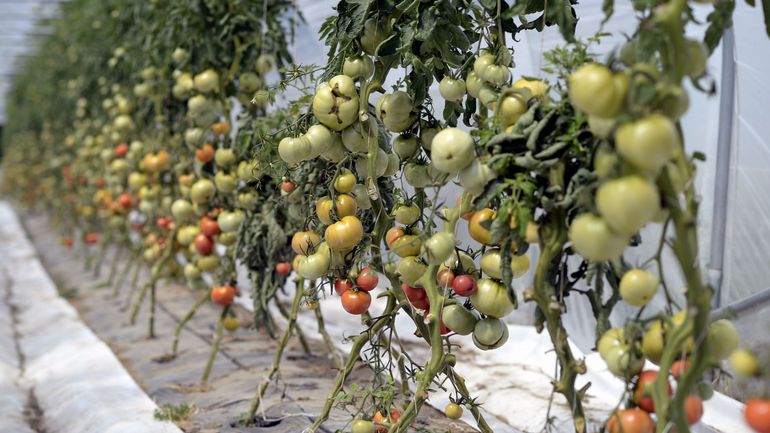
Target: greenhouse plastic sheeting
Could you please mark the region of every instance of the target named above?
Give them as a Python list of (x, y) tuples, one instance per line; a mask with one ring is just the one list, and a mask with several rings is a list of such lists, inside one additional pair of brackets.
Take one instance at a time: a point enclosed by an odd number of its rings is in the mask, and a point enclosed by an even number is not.
[[(43, 268), (12, 209), (5, 202), (0, 202), (0, 256), (4, 257), (0, 263), (11, 293), (7, 299), (15, 308), (14, 315), (19, 348), (24, 362), (20, 382), (23, 388), (33, 392), (43, 414), (46, 431), (61, 433), (181, 433), (174, 424), (154, 420), (155, 404), (135, 383), (106, 344), (100, 340), (81, 322), (75, 309), (59, 296), (53, 283)], [(6, 386), (6, 375), (0, 370), (0, 389)], [(7, 339), (0, 335), (0, 343), (6, 344)]]

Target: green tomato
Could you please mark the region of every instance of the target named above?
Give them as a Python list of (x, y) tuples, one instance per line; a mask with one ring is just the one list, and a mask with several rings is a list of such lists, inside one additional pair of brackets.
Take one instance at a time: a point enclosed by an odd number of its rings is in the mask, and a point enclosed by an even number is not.
[(474, 62), (473, 71), (479, 78), (484, 79), (483, 75), (487, 68), (495, 63), (496, 60), (494, 55), (489, 53), (482, 53)]
[(479, 77), (488, 82), (496, 86), (501, 86), (509, 83), (511, 79), (511, 75), (510, 71), (507, 67), (494, 64), (489, 65), (480, 72), (476, 72)]
[(354, 123), (358, 118), (359, 101), (357, 92), (354, 81), (351, 77), (344, 75), (338, 75), (330, 79), (328, 83), (323, 83), (317, 87), (313, 100), (312, 107), (314, 115), (321, 123), (333, 130), (340, 131)]
[(659, 283), (658, 277), (648, 271), (641, 269), (633, 269), (626, 272), (621, 279), (619, 287), (620, 296), (627, 304), (638, 307), (646, 305), (657, 292)]
[[(349, 153), (342, 143), (340, 135), (341, 134), (333, 133), (331, 142), (329, 147), (320, 156), (325, 160), (330, 161), (336, 163), (341, 162)], [(311, 149), (312, 151), (312, 144)]]
[(377, 116), (383, 123), (388, 131), (395, 132), (402, 132), (409, 128), (414, 122), (414, 118), (412, 114), (413, 107), (411, 98), (406, 92), (400, 91), (396, 91), (390, 94), (384, 94), (378, 98), (375, 108)]
[(518, 278), (526, 274), (529, 270), (531, 265), (529, 257), (525, 254), (518, 256), (514, 254), (511, 258), (511, 263), (510, 265), (513, 277), (514, 278)]
[(465, 252), (456, 250), (448, 259), (443, 262), (442, 266), (450, 269), (454, 271), (456, 275), (464, 273), (467, 274), (477, 275), (477, 272), (473, 258)]
[(219, 85), (219, 75), (214, 69), (208, 69), (194, 76), (194, 86), (196, 90), (202, 93), (208, 93), (218, 89)]
[(516, 123), (521, 116), (528, 111), (527, 101), (521, 94), (515, 93), (511, 93), (503, 98), (502, 101), (497, 104), (497, 115), (501, 121), (501, 125), (505, 128)]
[(278, 152), (281, 159), (290, 165), (295, 165), (302, 161), (310, 158), (312, 151), (311, 142), (305, 135), (300, 137), (284, 137), (279, 143), (278, 148)]
[(569, 97), (572, 104), (585, 113), (605, 118), (612, 118), (619, 114), (625, 101), (628, 85), (628, 77), (624, 74), (615, 74), (605, 66), (595, 63), (587, 63), (575, 70), (568, 78), (568, 85)]
[(354, 79), (368, 79), (374, 73), (374, 64), (369, 56), (351, 56), (344, 61), (343, 68), (343, 74), (349, 76)]
[(185, 264), (185, 266), (183, 271), (186, 279), (189, 281), (197, 281), (201, 276), (201, 271), (196, 265), (192, 263)]
[(426, 151), (431, 151), (433, 141), (436, 135), (441, 131), (440, 127), (421, 126), (420, 131), (420, 143)]
[(398, 157), (402, 160), (407, 160), (415, 155), (419, 147), (417, 137), (411, 134), (401, 134), (394, 139), (392, 145), (393, 150)]
[(500, 248), (490, 248), (482, 256), (480, 263), (481, 271), (490, 278), (500, 280), (503, 278), (502, 273), (502, 258)]
[(184, 135), (184, 139), (185, 143), (191, 146), (196, 147), (200, 146), (203, 142), (205, 138), (205, 133), (202, 129), (198, 128), (190, 128), (185, 131)]
[(457, 128), (446, 128), (439, 132), (433, 140), (431, 148), (431, 161), (435, 168), (441, 172), (453, 175), (458, 173), (469, 165), (475, 158), (475, 143), (472, 137), (467, 132)]
[(408, 184), (417, 189), (425, 188), (431, 185), (432, 181), (429, 175), (427, 166), (416, 162), (410, 161), (404, 165), (404, 176)]
[(459, 173), (458, 180), (464, 190), (474, 196), (480, 194), (488, 183), (496, 177), (496, 175), (490, 167), (480, 161), (475, 157), (467, 167), (466, 167)]
[(708, 336), (709, 346), (709, 351), (712, 359), (719, 361), (726, 359), (738, 348), (740, 342), (740, 338), (734, 325), (729, 321), (725, 319), (720, 319), (710, 324)]
[(441, 231), (436, 233), (427, 240), (424, 245), (424, 253), (427, 263), (433, 265), (438, 265), (450, 258), (455, 249), (456, 240), (453, 234)]
[(660, 114), (653, 114), (640, 120), (623, 124), (615, 131), (615, 142), (618, 153), (627, 161), (640, 169), (650, 171), (655, 174), (673, 157), (678, 143), (678, 135), (675, 124), (668, 118)]
[(600, 179), (606, 179), (613, 175), (619, 159), (617, 154), (606, 144), (602, 144), (597, 148), (593, 162), (594, 170)]
[(427, 266), (421, 262), (416, 259), (416, 257), (413, 256), (400, 259), (397, 269), (397, 273), (401, 276), (401, 281), (413, 287), (427, 270)]
[(734, 371), (739, 374), (746, 377), (756, 376), (761, 372), (761, 368), (759, 360), (756, 354), (747, 349), (738, 349), (733, 351), (730, 357), (730, 362)]
[(362, 49), (367, 55), (374, 55), (378, 46), (384, 41), (387, 36), (387, 31), (385, 27), (385, 20), (374, 18), (369, 18), (364, 23), (363, 33), (360, 37), (359, 41)]
[(187, 59), (188, 55), (188, 51), (180, 47), (178, 47), (173, 51), (172, 56), (172, 60), (176, 63), (178, 64), (183, 62)]
[(265, 75), (275, 68), (276, 63), (274, 55), (269, 54), (261, 54), (257, 59), (255, 64), (255, 68), (260, 75)]
[(198, 235), (200, 231), (198, 227), (191, 225), (180, 227), (180, 229), (177, 232), (176, 239), (180, 245), (184, 246), (188, 246), (193, 243), (194, 239)]
[(355, 153), (368, 153), (370, 143), (377, 143), (379, 130), (376, 120), (370, 116), (366, 122), (357, 122), (342, 131), (341, 136), (342, 142), (346, 149)]
[(463, 335), (468, 335), (472, 333), (478, 320), (473, 314), (473, 313), (457, 303), (452, 303), (444, 307), (442, 313), (442, 319), (446, 327), (458, 334)]
[(498, 319), (490, 317), (479, 320), (476, 324), (473, 331), (472, 338), (475, 345), (482, 350), (490, 350), (495, 349), (501, 346), (507, 341), (509, 334), (507, 325)]
[(232, 165), (237, 161), (237, 157), (233, 149), (229, 148), (220, 148), (215, 151), (214, 159), (217, 166), (222, 167), (228, 167)]
[(308, 141), (310, 145), (310, 152), (309, 159), (317, 157), (321, 155), (331, 148), (334, 140), (333, 133), (324, 125), (317, 124), (310, 127), (308, 129), (304, 136)]
[(708, 53), (705, 46), (699, 41), (687, 39), (685, 42), (685, 56), (686, 62), (684, 62), (685, 72), (690, 78), (697, 78), (706, 73), (706, 65), (708, 57)]
[(470, 71), (466, 78), (466, 90), (468, 94), (474, 98), (479, 98), (481, 89), (484, 87), (484, 82), (478, 76), (474, 71)]
[(576, 252), (588, 260), (598, 262), (610, 260), (614, 259), (620, 256), (628, 244), (628, 237), (614, 233), (605, 220), (600, 217), (587, 213), (578, 216), (573, 221), (569, 230), (569, 237)]
[(220, 260), (219, 256), (215, 254), (210, 254), (210, 255), (199, 257), (196, 262), (197, 267), (201, 270), (209, 273), (213, 272), (218, 268)]
[(477, 282), (477, 290), (470, 298), (471, 303), (477, 311), (490, 317), (499, 318), (505, 317), (513, 311), (515, 307), (511, 299), (505, 286), (489, 279), (479, 279)]
[(319, 244), (315, 253), (307, 256), (299, 255), (295, 256), (294, 263), (294, 268), (298, 275), (306, 279), (311, 280), (317, 279), (322, 277), (328, 273), (331, 263), (331, 255), (330, 250), (327, 244), (324, 242)]
[(660, 196), (655, 185), (649, 180), (637, 175), (630, 175), (604, 182), (598, 189), (596, 195), (596, 204), (599, 212), (611, 229), (617, 233), (630, 236), (637, 232), (654, 218), (659, 211)]
[(237, 181), (236, 177), (226, 172), (222, 171), (218, 171), (215, 175), (214, 181), (218, 191), (225, 195), (230, 194), (236, 190), (237, 186)]
[(195, 213), (192, 204), (188, 201), (184, 199), (177, 199), (172, 203), (171, 208), (172, 215), (174, 219), (181, 222), (190, 221), (195, 220)]
[(459, 79), (455, 79), (449, 76), (445, 76), (439, 83), (439, 91), (442, 97), (447, 101), (456, 102), (461, 100), (465, 96), (466, 88), (465, 80)]
[(238, 230), (245, 219), (245, 214), (241, 211), (236, 210), (231, 212), (229, 211), (224, 211), (219, 214), (217, 218), (217, 222), (222, 232), (235, 232)]
[(625, 340), (623, 328), (619, 327), (610, 329), (603, 334), (597, 345), (597, 349), (611, 372), (615, 375), (621, 377), (632, 376), (642, 371), (645, 359), (635, 356), (629, 342)]
[(408, 204), (401, 204), (397, 205), (393, 212), (393, 215), (397, 223), (408, 226), (413, 224), (418, 221), (421, 215), (421, 210), (419, 206), (415, 203), (410, 203)]
[(233, 245), (238, 241), (238, 237), (236, 232), (224, 232), (218, 235), (217, 239), (219, 243), (225, 246), (229, 246)]
[(595, 115), (588, 115), (588, 126), (590, 131), (597, 137), (605, 139), (610, 137), (613, 130), (616, 122), (614, 118), (605, 118), (599, 117)]
[(240, 75), (238, 81), (240, 86), (240, 90), (247, 93), (252, 93), (257, 91), (263, 86), (263, 82), (261, 78), (255, 73), (251, 72), (245, 72)]
[[(375, 158), (375, 173), (376, 177), (380, 177), (384, 176), (388, 169), (390, 162), (388, 155), (385, 151), (378, 147), (377, 150), (377, 154)], [(365, 156), (361, 156), (356, 159), (356, 170), (359, 176), (360, 177), (365, 179), (369, 176), (368, 169), (368, 158)]]
[(200, 204), (206, 204), (213, 198), (216, 193), (216, 188), (215, 183), (208, 179), (200, 179), (193, 184), (190, 192), (193, 203)]
[(374, 433), (375, 429), (375, 425), (372, 421), (362, 420), (354, 420), (352, 424), (352, 428), (351, 433)]
[(405, 234), (399, 237), (389, 245), (391, 251), (400, 257), (404, 257), (415, 256), (419, 254), (422, 246), (422, 242), (419, 236)]

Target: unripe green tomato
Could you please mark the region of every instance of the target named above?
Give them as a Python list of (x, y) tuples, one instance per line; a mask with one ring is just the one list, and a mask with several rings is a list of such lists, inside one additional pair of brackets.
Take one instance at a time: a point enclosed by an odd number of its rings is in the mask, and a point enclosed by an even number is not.
[(172, 56), (172, 60), (176, 63), (178, 64), (184, 62), (187, 58), (188, 54), (187, 50), (184, 49), (180, 47), (178, 47), (173, 51)]
[(208, 93), (218, 89), (219, 85), (219, 74), (213, 69), (208, 69), (194, 76), (194, 85), (196, 90), (202, 93)]
[(369, 56), (351, 56), (344, 61), (343, 68), (343, 74), (349, 76), (354, 79), (368, 79), (374, 73), (374, 64)]
[(588, 122), (589, 130), (596, 136), (600, 138), (609, 138), (615, 126), (615, 118), (603, 118), (593, 115), (588, 115)]
[(237, 232), (241, 225), (245, 219), (245, 215), (242, 211), (236, 210), (234, 211), (224, 211), (219, 214), (217, 218), (217, 222), (222, 232), (228, 233), (233, 232)]
[(369, 18), (364, 23), (363, 33), (359, 40), (362, 50), (369, 55), (374, 55), (378, 46), (384, 41), (387, 36), (384, 20), (382, 20), (375, 18)]
[(455, 420), (461, 418), (463, 413), (463, 408), (455, 403), (449, 403), (445, 408), (445, 414), (447, 418)]
[(200, 179), (192, 185), (190, 193), (192, 201), (197, 204), (205, 204), (209, 202), (214, 196), (216, 192), (216, 185), (211, 180), (207, 179)]
[(199, 233), (199, 229), (197, 226), (189, 225), (180, 228), (177, 233), (176, 239), (179, 244), (183, 246), (188, 246), (193, 243), (194, 239)]
[(313, 99), (312, 107), (314, 115), (322, 124), (336, 131), (341, 131), (355, 122), (358, 118), (358, 114), (359, 104), (357, 91), (352, 78), (345, 75), (339, 75), (330, 79), (328, 83), (323, 83), (316, 88), (316, 92)]
[(184, 139), (185, 143), (191, 146), (196, 147), (200, 146), (203, 142), (205, 138), (205, 133), (202, 129), (198, 128), (190, 128), (185, 131), (184, 135)]
[(426, 151), (431, 151), (433, 141), (436, 135), (441, 131), (441, 127), (436, 127), (422, 126), (420, 129), (420, 143)]
[(502, 260), (500, 248), (490, 248), (482, 256), (480, 263), (481, 271), (490, 278), (498, 280), (502, 280)]
[(353, 191), (353, 195), (356, 201), (357, 207), (363, 210), (371, 209), (372, 205), (371, 201), (368, 195), (368, 192), (366, 188), (363, 184), (356, 184)]
[(731, 355), (738, 347), (740, 342), (740, 338), (734, 325), (729, 321), (725, 319), (720, 319), (710, 324), (708, 336), (709, 346), (709, 353), (714, 360), (720, 361), (725, 359)]
[(511, 263), (510, 265), (512, 273), (513, 278), (518, 278), (522, 276), (528, 272), (531, 265), (529, 257), (525, 254), (521, 255), (513, 255), (511, 258)]
[(408, 162), (404, 167), (404, 176), (408, 184), (415, 188), (425, 188), (431, 185), (432, 181), (428, 173), (427, 166), (416, 162)]
[(356, 184), (357, 180), (355, 175), (349, 170), (343, 169), (336, 177), (333, 182), (333, 187), (337, 192), (346, 194), (351, 192), (354, 188)]
[(351, 433), (374, 433), (375, 429), (375, 425), (372, 421), (362, 420), (354, 420), (352, 424), (352, 428)]
[(174, 219), (181, 222), (185, 222), (194, 220), (195, 214), (191, 203), (184, 199), (177, 199), (172, 203), (171, 208), (172, 215)]
[(258, 90), (263, 86), (263, 82), (261, 78), (255, 73), (251, 72), (243, 72), (239, 77), (238, 82), (240, 86), (240, 90), (247, 93), (252, 93)]
[(684, 61), (685, 73), (692, 78), (697, 78), (705, 74), (708, 54), (705, 46), (699, 41), (688, 39), (685, 42), (685, 51), (686, 53), (683, 59), (687, 59)]
[(419, 147), (417, 137), (411, 134), (400, 134), (394, 140), (392, 145), (394, 153), (402, 160), (407, 160), (415, 155)]
[(598, 262), (612, 260), (620, 256), (627, 245), (629, 240), (627, 236), (617, 234), (612, 230), (604, 219), (598, 216), (588, 213), (577, 216), (573, 221), (569, 230), (569, 237), (572, 243), (573, 249), (579, 254), (588, 260)]
[(497, 102), (499, 98), (499, 94), (494, 89), (489, 86), (485, 84), (481, 88), (478, 93), (478, 99), (484, 107), (486, 107), (492, 110), (495, 110), (497, 106)]
[(452, 175), (456, 174), (469, 165), (475, 158), (475, 143), (472, 137), (465, 131), (458, 128), (446, 128), (439, 132), (433, 140), (431, 148), (431, 161), (435, 168), (444, 173)]
[(232, 165), (237, 161), (237, 157), (233, 149), (229, 148), (220, 148), (215, 151), (214, 159), (217, 166), (222, 167), (228, 167)]
[(214, 180), (218, 191), (225, 195), (231, 194), (237, 187), (237, 179), (232, 175), (226, 172), (222, 171), (218, 171), (215, 176)]
[(452, 303), (444, 307), (442, 313), (442, 320), (447, 328), (460, 335), (468, 335), (472, 333), (478, 320), (473, 314), (473, 313), (457, 303)]
[(129, 190), (136, 191), (145, 186), (147, 181), (147, 177), (143, 173), (137, 172), (133, 172), (129, 175), (128, 180)]
[(219, 243), (225, 246), (229, 246), (234, 245), (237, 241), (238, 237), (236, 232), (224, 232), (219, 235), (218, 235), (217, 239)]
[[(387, 155), (381, 148), (377, 148), (377, 155), (375, 158), (375, 173), (376, 177), (383, 177), (387, 171), (389, 163), (388, 153)], [(365, 178), (369, 176), (368, 169), (368, 157), (363, 156), (356, 159), (356, 170), (360, 178)]]
[(310, 144), (310, 154), (309, 159), (317, 157), (321, 155), (332, 147), (335, 138), (330, 130), (326, 126), (319, 124), (309, 127), (308, 130), (304, 135)]
[(638, 307), (646, 305), (657, 292), (659, 283), (658, 277), (648, 271), (641, 269), (633, 269), (626, 272), (621, 279), (619, 288), (620, 296), (627, 304)]
[(411, 98), (406, 92), (400, 91), (396, 91), (390, 94), (384, 94), (378, 98), (375, 108), (377, 116), (383, 123), (388, 131), (395, 132), (402, 132), (409, 128), (414, 122), (414, 118), (412, 114), (413, 107)]
[(184, 272), (185, 278), (189, 281), (196, 281), (200, 279), (201, 275), (201, 271), (196, 265), (192, 263), (187, 263), (184, 268)]
[(464, 190), (474, 196), (481, 193), (489, 182), (497, 176), (490, 167), (475, 158), (472, 162), (459, 173), (458, 180)]
[(388, 153), (387, 155), (388, 159), (388, 163), (385, 171), (383, 175), (385, 177), (391, 177), (395, 175), (398, 171), (400, 167), (401, 162), (398, 156), (394, 153)]
[(284, 137), (279, 143), (278, 148), (278, 152), (281, 159), (290, 165), (294, 165), (310, 157), (312, 151), (310, 142), (306, 136), (300, 137)]
[(473, 342), (480, 350), (490, 350), (495, 349), (501, 346), (507, 341), (509, 333), (507, 326), (499, 319), (488, 317), (477, 322), (472, 335)]
[(655, 174), (673, 157), (678, 141), (678, 135), (675, 124), (668, 118), (660, 114), (653, 114), (640, 120), (623, 124), (615, 131), (615, 142), (618, 153), (627, 161), (640, 169), (650, 171)]
[(276, 65), (275, 57), (270, 54), (261, 54), (257, 59), (255, 64), (255, 68), (258, 73), (264, 76), (274, 69)]
[(421, 215), (421, 210), (416, 203), (411, 203), (407, 204), (401, 204), (397, 205), (393, 212), (393, 215), (397, 223), (408, 226), (413, 224), (418, 221)]
[(511, 78), (510, 70), (507, 67), (499, 65), (493, 64), (488, 66), (479, 73), (478, 71), (476, 72), (479, 77), (495, 86), (501, 86), (509, 83)]
[(379, 129), (376, 120), (370, 116), (366, 122), (357, 122), (342, 131), (341, 136), (342, 142), (346, 149), (351, 152), (360, 153), (367, 153), (369, 149), (369, 145), (378, 142), (378, 133)]
[(424, 245), (424, 252), (427, 264), (438, 265), (449, 259), (454, 251), (456, 240), (453, 234), (441, 231), (436, 233), (427, 240)]
[[(337, 163), (341, 161), (348, 156), (349, 152), (344, 146), (341, 140), (340, 134), (333, 133), (329, 148), (320, 155), (323, 159), (333, 162)], [(313, 147), (311, 143), (311, 152)]]
[(600, 179), (606, 179), (612, 176), (618, 163), (619, 158), (612, 148), (607, 145), (600, 145), (597, 149), (594, 158), (593, 164), (595, 173), (597, 174)]
[(470, 298), (471, 303), (477, 311), (490, 317), (499, 318), (505, 317), (513, 311), (515, 307), (511, 299), (505, 286), (489, 279), (479, 279), (477, 282), (477, 290)]
[(541, 80), (530, 80), (523, 78), (521, 78), (512, 84), (511, 88), (516, 89), (527, 89), (530, 91), (531, 97), (542, 97), (547, 95), (549, 90), (548, 86), (545, 81)]
[(400, 276), (402, 281), (410, 286), (414, 286), (417, 282), (427, 270), (427, 266), (418, 260), (415, 256), (402, 258), (399, 262), (397, 272)]
[(496, 60), (494, 55), (489, 53), (482, 53), (474, 62), (473, 71), (479, 78), (484, 79), (483, 75), (487, 68), (495, 63)]
[(465, 80), (460, 79), (456, 79), (446, 75), (439, 83), (439, 91), (442, 97), (447, 101), (456, 102), (461, 100), (465, 96), (466, 88)]
[(474, 71), (470, 71), (466, 78), (466, 90), (469, 95), (473, 97), (478, 99), (480, 94), (481, 89), (484, 87), (484, 82), (478, 76)]
[(513, 93), (504, 97), (501, 102), (498, 103), (497, 108), (497, 115), (500, 119), (502, 127), (507, 127), (516, 123), (521, 116), (528, 111), (527, 102), (522, 95)]
[(649, 180), (637, 175), (631, 175), (606, 181), (598, 188), (596, 195), (596, 205), (601, 215), (613, 231), (619, 234), (630, 236), (637, 232), (654, 218), (659, 211), (660, 197), (656, 186)]
[(218, 268), (220, 260), (219, 256), (215, 254), (209, 254), (209, 255), (197, 258), (196, 264), (200, 270), (210, 273), (215, 271)]

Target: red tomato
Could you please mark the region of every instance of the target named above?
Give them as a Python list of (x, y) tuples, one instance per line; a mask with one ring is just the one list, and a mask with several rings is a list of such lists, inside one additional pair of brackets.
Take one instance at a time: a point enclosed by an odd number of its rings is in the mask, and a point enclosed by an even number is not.
[(204, 255), (208, 255), (212, 253), (214, 249), (214, 241), (209, 237), (202, 233), (196, 236), (194, 240), (194, 244), (196, 249), (199, 254)]
[(220, 234), (220, 228), (218, 222), (212, 218), (207, 217), (209, 216), (205, 216), (200, 219), (199, 223), (200, 231), (204, 234), (210, 237), (216, 236), (216, 235)]
[(744, 412), (744, 416), (748, 425), (758, 433), (770, 433), (770, 399), (751, 399), (746, 402)]
[(340, 296), (347, 291), (352, 289), (353, 288), (353, 284), (350, 280), (346, 279), (339, 279), (339, 278), (334, 281), (334, 288), (335, 290)]
[(450, 334), (448, 333), (452, 332), (445, 324), (443, 320), (443, 318), (440, 323), (440, 333), (443, 335)]
[(99, 234), (96, 232), (91, 232), (87, 234), (86, 234), (84, 238), (84, 240), (87, 244), (91, 244), (92, 245), (98, 243), (99, 239)]
[(211, 292), (211, 299), (213, 302), (223, 306), (230, 305), (233, 301), (235, 295), (236, 289), (232, 286), (226, 285), (218, 286), (213, 288)]
[(361, 270), (355, 280), (356, 285), (363, 291), (370, 291), (374, 289), (378, 283), (378, 277), (377, 273), (373, 270), (367, 267)]
[(131, 208), (132, 204), (132, 197), (130, 193), (124, 193), (119, 196), (117, 200), (121, 207), (125, 209), (127, 209)]
[(172, 222), (171, 218), (165, 217), (159, 217), (156, 221), (156, 226), (164, 230), (168, 230), (172, 228), (171, 227)]
[(200, 148), (195, 150), (195, 156), (197, 160), (204, 164), (210, 161), (214, 158), (215, 151), (212, 145), (207, 143)]
[(389, 247), (399, 238), (405, 235), (405, 230), (401, 227), (391, 227), (386, 233), (385, 238), (386, 244)]
[(671, 370), (671, 374), (674, 378), (678, 380), (685, 371), (689, 368), (690, 364), (689, 359), (684, 359), (682, 360), (677, 360), (672, 363)]
[(607, 433), (653, 433), (655, 429), (654, 423), (648, 413), (639, 409), (628, 409), (617, 411), (611, 415), (607, 425)]
[(414, 303), (414, 302), (427, 299), (427, 294), (423, 288), (416, 287), (412, 287), (405, 283), (403, 283), (401, 287), (410, 302)]
[(114, 149), (114, 155), (118, 158), (122, 158), (128, 153), (129, 149), (129, 145), (126, 143), (119, 143)]
[(69, 236), (65, 237), (62, 240), (63, 245), (70, 247), (73, 245), (73, 238)]
[(371, 303), (371, 297), (368, 292), (360, 291), (348, 290), (341, 295), (341, 302), (344, 309), (350, 314), (359, 315), (367, 311)]
[(106, 186), (106, 182), (104, 178), (98, 178), (94, 181), (94, 185), (95, 185), (97, 189), (101, 189), (105, 187)]
[[(373, 423), (380, 423), (384, 422), (393, 424), (397, 422), (401, 415), (399, 411), (394, 407), (391, 407), (390, 412), (390, 420), (386, 419), (384, 415), (379, 411), (376, 412), (372, 419)], [(387, 433), (388, 429), (383, 426), (375, 426), (375, 432), (380, 433)]]
[(292, 269), (292, 266), (290, 262), (284, 261), (286, 262), (280, 262), (275, 265), (275, 270), (279, 275), (283, 275), (285, 276), (290, 274)]
[[(657, 378), (658, 373), (657, 371), (647, 370), (640, 373), (637, 378), (637, 382), (634, 393), (634, 401), (637, 406), (649, 413), (653, 413), (655, 412), (653, 400), (649, 392), (650, 392)], [(668, 394), (671, 395), (672, 390), (670, 384), (668, 384)]]
[(446, 288), (452, 287), (455, 279), (454, 273), (450, 269), (446, 268), (439, 271), (437, 275), (437, 281), (441, 287)]
[(477, 285), (476, 280), (473, 276), (469, 275), (460, 275), (455, 277), (453, 282), (452, 287), (457, 294), (463, 296), (470, 296), (474, 294), (477, 289)]
[(285, 181), (281, 183), (281, 190), (285, 193), (289, 193), (293, 191), (296, 188), (297, 184), (292, 181)]
[(689, 395), (685, 400), (684, 404), (684, 408), (688, 424), (689, 425), (693, 425), (700, 421), (703, 415), (704, 411), (703, 402), (701, 397), (696, 395)]

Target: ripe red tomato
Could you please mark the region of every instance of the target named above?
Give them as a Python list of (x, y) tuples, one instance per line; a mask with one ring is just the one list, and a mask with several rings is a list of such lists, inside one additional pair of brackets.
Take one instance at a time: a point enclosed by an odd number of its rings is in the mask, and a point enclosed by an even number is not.
[(114, 149), (114, 155), (118, 158), (122, 158), (128, 153), (129, 149), (129, 145), (126, 143), (119, 143)]
[(99, 239), (99, 234), (96, 232), (90, 232), (85, 235), (84, 240), (86, 243), (92, 245), (98, 243)]
[(376, 272), (370, 268), (366, 267), (360, 271), (358, 275), (355, 280), (356, 285), (363, 291), (370, 291), (374, 289), (378, 283), (378, 276)]
[(360, 291), (348, 290), (341, 295), (341, 302), (344, 309), (350, 314), (359, 315), (367, 311), (371, 303), (371, 297), (368, 292)]
[(770, 399), (751, 399), (746, 402), (744, 412), (744, 416), (748, 425), (758, 433), (770, 433)]
[[(637, 378), (637, 382), (634, 393), (634, 401), (637, 406), (649, 413), (653, 413), (655, 412), (653, 400), (649, 392), (650, 392), (657, 378), (658, 371), (647, 370), (640, 373)], [(668, 384), (668, 394), (671, 395), (672, 391), (670, 384)]]
[[(401, 415), (399, 411), (395, 407), (391, 407), (390, 412), (390, 418), (389, 420), (379, 411), (376, 412), (372, 419), (373, 423), (379, 423), (388, 422), (392, 424), (396, 423), (399, 419)], [(380, 433), (387, 433), (388, 429), (383, 426), (375, 426), (375, 432)]]
[(607, 433), (653, 433), (655, 428), (654, 422), (648, 413), (639, 409), (628, 409), (617, 411), (611, 415), (607, 425)]
[(280, 262), (275, 265), (275, 270), (279, 275), (283, 275), (286, 276), (290, 274), (292, 270), (292, 266), (290, 262), (286, 261), (282, 262)]
[(214, 241), (208, 236), (202, 233), (196, 236), (194, 240), (194, 244), (196, 249), (199, 254), (204, 255), (208, 255), (212, 253), (214, 248)]
[(463, 296), (470, 296), (474, 294), (477, 289), (477, 284), (476, 280), (473, 276), (469, 275), (460, 275), (455, 277), (453, 282), (452, 287), (457, 294)]
[(704, 411), (703, 402), (701, 397), (697, 395), (689, 395), (684, 402), (684, 408), (688, 424), (689, 425), (693, 425), (700, 421), (703, 415)]
[(455, 279), (455, 274), (450, 270), (452, 269), (444, 268), (437, 273), (437, 281), (441, 287), (445, 288), (452, 287)]
[(340, 296), (347, 291), (352, 289), (353, 288), (353, 284), (350, 280), (346, 279), (339, 279), (339, 278), (334, 281), (334, 288), (335, 290)]
[(218, 223), (215, 219), (205, 216), (200, 219), (199, 223), (200, 231), (204, 234), (210, 237), (216, 236), (216, 235), (220, 234), (220, 228)]
[(688, 368), (689, 370), (690, 363), (688, 359), (683, 359), (681, 360), (677, 360), (672, 363), (671, 370), (671, 374), (674, 378), (678, 380), (684, 373)]
[(118, 202), (123, 209), (127, 209), (131, 208), (132, 204), (132, 197), (130, 193), (122, 193), (118, 198)]
[(102, 189), (106, 186), (106, 182), (105, 179), (100, 177), (101, 178), (97, 178), (94, 182), (94, 186), (95, 185), (97, 189)]
[(212, 145), (207, 143), (200, 148), (195, 150), (195, 156), (197, 160), (204, 164), (210, 161), (214, 158), (215, 151)]
[(286, 193), (290, 193), (295, 189), (296, 189), (297, 184), (292, 181), (285, 181), (281, 183), (281, 188), (282, 192)]
[(229, 305), (232, 303), (235, 296), (236, 290), (233, 286), (227, 285), (221, 285), (213, 288), (211, 292), (211, 299), (213, 302), (224, 306)]
[(452, 332), (445, 324), (443, 320), (444, 319), (441, 319), (440, 326), (440, 333), (443, 335), (450, 334), (448, 333)]
[(159, 217), (156, 221), (156, 226), (164, 230), (168, 230), (171, 229), (172, 220), (170, 218), (166, 217)]
[(412, 287), (405, 283), (401, 286), (406, 295), (408, 300), (418, 309), (427, 309), (429, 306), (429, 302), (427, 296), (427, 294), (423, 288)]
[(62, 240), (63, 245), (70, 247), (72, 246), (74, 242), (72, 237), (70, 236), (66, 236), (68, 237), (64, 237)]

